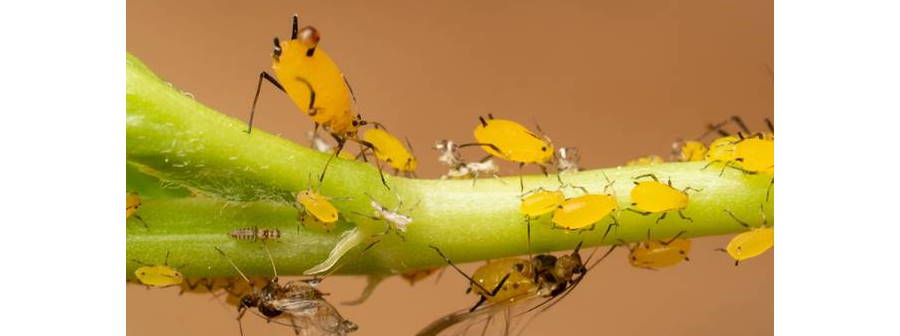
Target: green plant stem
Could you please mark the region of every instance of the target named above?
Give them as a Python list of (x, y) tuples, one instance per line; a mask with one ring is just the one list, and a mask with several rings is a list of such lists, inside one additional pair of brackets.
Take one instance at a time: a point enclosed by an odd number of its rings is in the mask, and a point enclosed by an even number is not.
[[(392, 209), (403, 199), (402, 211), (414, 219), (403, 241), (393, 234), (381, 237), (381, 241), (357, 259), (362, 244), (342, 259), (348, 262), (337, 270), (342, 274), (389, 274), (446, 264), (428, 245), (438, 246), (455, 261), (464, 262), (527, 254), (526, 223), (518, 211), (520, 196), (519, 177), (472, 180), (425, 180), (385, 176), (391, 191), (382, 186), (378, 171), (371, 164), (335, 158), (319, 190), (322, 194), (346, 200), (333, 200), (343, 219), (331, 233), (314, 228), (298, 228), (298, 211), (293, 205), (294, 194), (310, 186), (322, 170), (329, 156), (258, 130), (245, 134), (246, 124), (205, 107), (160, 80), (133, 56), (127, 55), (127, 159), (144, 173), (185, 187), (203, 196), (147, 200), (138, 213), (150, 228), (129, 219), (127, 235), (127, 258), (147, 263), (161, 263), (167, 252), (172, 253), (168, 262), (190, 277), (235, 275), (231, 266), (212, 247), (222, 248), (247, 274), (271, 275), (271, 267), (260, 242), (235, 241), (226, 234), (240, 227), (273, 227), (283, 230), (283, 240), (266, 244), (272, 252), (280, 274), (298, 274), (323, 261), (345, 232), (358, 232), (366, 243), (385, 230), (385, 223), (355, 213), (372, 214), (367, 194)], [(765, 201), (770, 176), (750, 175), (731, 169), (720, 171), (701, 162), (593, 170), (561, 176), (565, 182), (585, 187), (592, 193), (602, 193), (610, 178), (621, 209), (629, 208), (629, 194), (636, 176), (651, 173), (663, 180), (671, 179), (676, 188), (692, 187), (703, 191), (691, 193), (690, 204), (683, 212), (694, 221), (690, 222), (673, 213), (657, 224), (658, 214), (644, 216), (628, 211), (617, 212), (619, 225), (603, 242), (599, 241), (611, 220), (605, 217), (592, 231), (573, 232), (551, 228), (548, 215), (532, 221), (531, 249), (535, 253), (569, 250), (582, 241), (585, 247), (646, 240), (649, 228), (654, 239), (665, 239), (685, 230), (684, 238), (734, 233), (747, 230), (723, 211), (727, 209), (746, 222), (759, 226), (762, 220), (761, 204), (770, 223), (774, 223), (771, 201)], [(560, 187), (556, 176), (524, 176), (525, 189)], [(127, 267), (129, 279), (139, 263), (129, 262)], [(570, 197), (582, 194), (578, 189), (564, 189)]]

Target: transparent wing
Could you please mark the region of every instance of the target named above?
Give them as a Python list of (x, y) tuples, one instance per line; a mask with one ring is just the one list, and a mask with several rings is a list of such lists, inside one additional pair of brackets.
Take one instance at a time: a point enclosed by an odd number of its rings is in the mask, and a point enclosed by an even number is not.
[(550, 299), (537, 296), (530, 296), (520, 298), (510, 303), (509, 302), (486, 304), (472, 311), (468, 309), (458, 311), (447, 315), (433, 322), (417, 333), (418, 336), (481, 335), (516, 335), (522, 332), (529, 321), (545, 310), (537, 308), (546, 307)]

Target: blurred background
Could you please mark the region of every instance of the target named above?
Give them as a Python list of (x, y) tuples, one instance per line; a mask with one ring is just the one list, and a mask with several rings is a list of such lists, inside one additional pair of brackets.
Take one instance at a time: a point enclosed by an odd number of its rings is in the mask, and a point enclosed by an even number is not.
[[(218, 1), (132, 0), (127, 3), (127, 49), (163, 78), (220, 112), (246, 120), (260, 71), (271, 69), (272, 37), (289, 38), (291, 14), (300, 13), (301, 25), (313, 25), (321, 32), (323, 47), (351, 80), (363, 117), (386, 124), (392, 133), (409, 138), (419, 159), (419, 177), (435, 178), (444, 172), (431, 148), (435, 140), (446, 138), (469, 141), (478, 116), (489, 113), (534, 127), (537, 122), (558, 146), (576, 146), (582, 153), (582, 167), (613, 167), (635, 157), (654, 154), (668, 158), (673, 140), (698, 137), (707, 125), (739, 114), (755, 131), (763, 128), (762, 118), (773, 116), (773, 5), (772, 1), (701, 0), (695, 1), (419, 1)], [(660, 272), (629, 267), (624, 251), (619, 250), (587, 276), (578, 290), (532, 323), (526, 334), (705, 335), (771, 335), (773, 327), (773, 252), (735, 266), (726, 255), (713, 250), (726, 245), (730, 237), (695, 239), (690, 261)], [(363, 277), (332, 277), (322, 285), (345, 317), (361, 325), (356, 335), (411, 335), (441, 315), (473, 305), (477, 297), (465, 294), (466, 280), (449, 270), (436, 284), (433, 277), (411, 286), (399, 277), (386, 280), (363, 306), (342, 306), (336, 303), (355, 298), (366, 284)], [(238, 335), (235, 309), (209, 296), (186, 294), (180, 297), (176, 288), (151, 290), (138, 286), (127, 286), (127, 332), (131, 335)], [(255, 126), (304, 144), (313, 125), (285, 95), (268, 86), (263, 88)], [(244, 335), (293, 335), (292, 331), (248, 315), (244, 320)], [(504, 165), (504, 174), (515, 174), (514, 166)], [(471, 272), (478, 264), (463, 267)]]

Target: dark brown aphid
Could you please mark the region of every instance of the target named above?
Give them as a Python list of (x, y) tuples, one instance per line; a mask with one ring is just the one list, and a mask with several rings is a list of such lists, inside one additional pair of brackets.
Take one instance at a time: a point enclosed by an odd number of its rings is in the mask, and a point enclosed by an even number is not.
[(249, 227), (245, 228), (241, 228), (231, 231), (229, 234), (230, 237), (240, 240), (247, 240), (251, 241), (262, 240), (262, 241), (269, 240), (278, 240), (281, 236), (281, 230), (274, 228), (268, 228)]
[[(306, 334), (329, 336), (344, 336), (357, 330), (358, 326), (351, 321), (344, 319), (335, 308), (323, 298), (326, 294), (316, 289), (321, 279), (294, 280), (280, 285), (277, 274), (262, 288), (251, 287), (249, 292), (240, 298), (238, 309), (239, 313), (237, 319), (243, 336), (241, 320), (245, 313), (252, 308), (256, 308), (259, 315), (268, 321), (292, 327), (297, 335)], [(252, 283), (221, 249), (215, 248), (229, 262), (247, 283)], [(277, 321), (276, 319), (288, 319), (289, 323)]]

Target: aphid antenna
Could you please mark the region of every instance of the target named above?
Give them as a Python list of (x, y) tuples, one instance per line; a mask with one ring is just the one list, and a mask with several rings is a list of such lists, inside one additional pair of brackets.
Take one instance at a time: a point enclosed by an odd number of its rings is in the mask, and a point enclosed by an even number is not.
[[(439, 248), (433, 245), (428, 246), (433, 249), (453, 268), (460, 274), (466, 278), (469, 282), (477, 287), (484, 293), (493, 293), (489, 291), (479, 283), (472, 278), (467, 274), (456, 266)], [(500, 284), (504, 283), (509, 276), (508, 273), (503, 279)], [(472, 310), (478, 306), (477, 304)], [(495, 291), (497, 290), (495, 287)], [(492, 294), (492, 296), (496, 294)]]
[(226, 259), (229, 263), (248, 284), (252, 284), (252, 283), (249, 279), (231, 259), (231, 258), (226, 255), (219, 247), (214, 247), (214, 249)]
[(274, 261), (274, 259), (267, 245), (263, 243), (263, 247), (269, 259), (273, 269), (273, 274), (274, 276), (273, 281), (276, 282), (278, 281), (278, 276), (276, 267)]
[(739, 116), (735, 115), (730, 118), (730, 119), (740, 127), (742, 131), (743, 132), (747, 134), (752, 134), (752, 133), (741, 118)]
[(343, 74), (342, 73), (342, 78), (350, 93), (353, 103), (355, 104), (357, 103), (357, 99), (353, 89), (347, 76)]
[[(654, 180), (654, 181), (659, 182), (659, 180), (656, 176), (655, 174), (649, 173), (647, 174), (645, 174), (637, 176), (632, 179), (637, 180), (644, 178), (649, 177)], [(636, 184), (638, 183), (636, 182), (635, 182)]]
[(762, 219), (763, 227), (768, 227), (770, 226), (768, 221), (767, 216), (764, 209), (764, 203), (761, 203), (760, 206), (760, 211)]
[(741, 225), (746, 228), (752, 228), (749, 224), (741, 220), (734, 215), (731, 211), (727, 209), (723, 209), (724, 213), (725, 212), (736, 221)]

